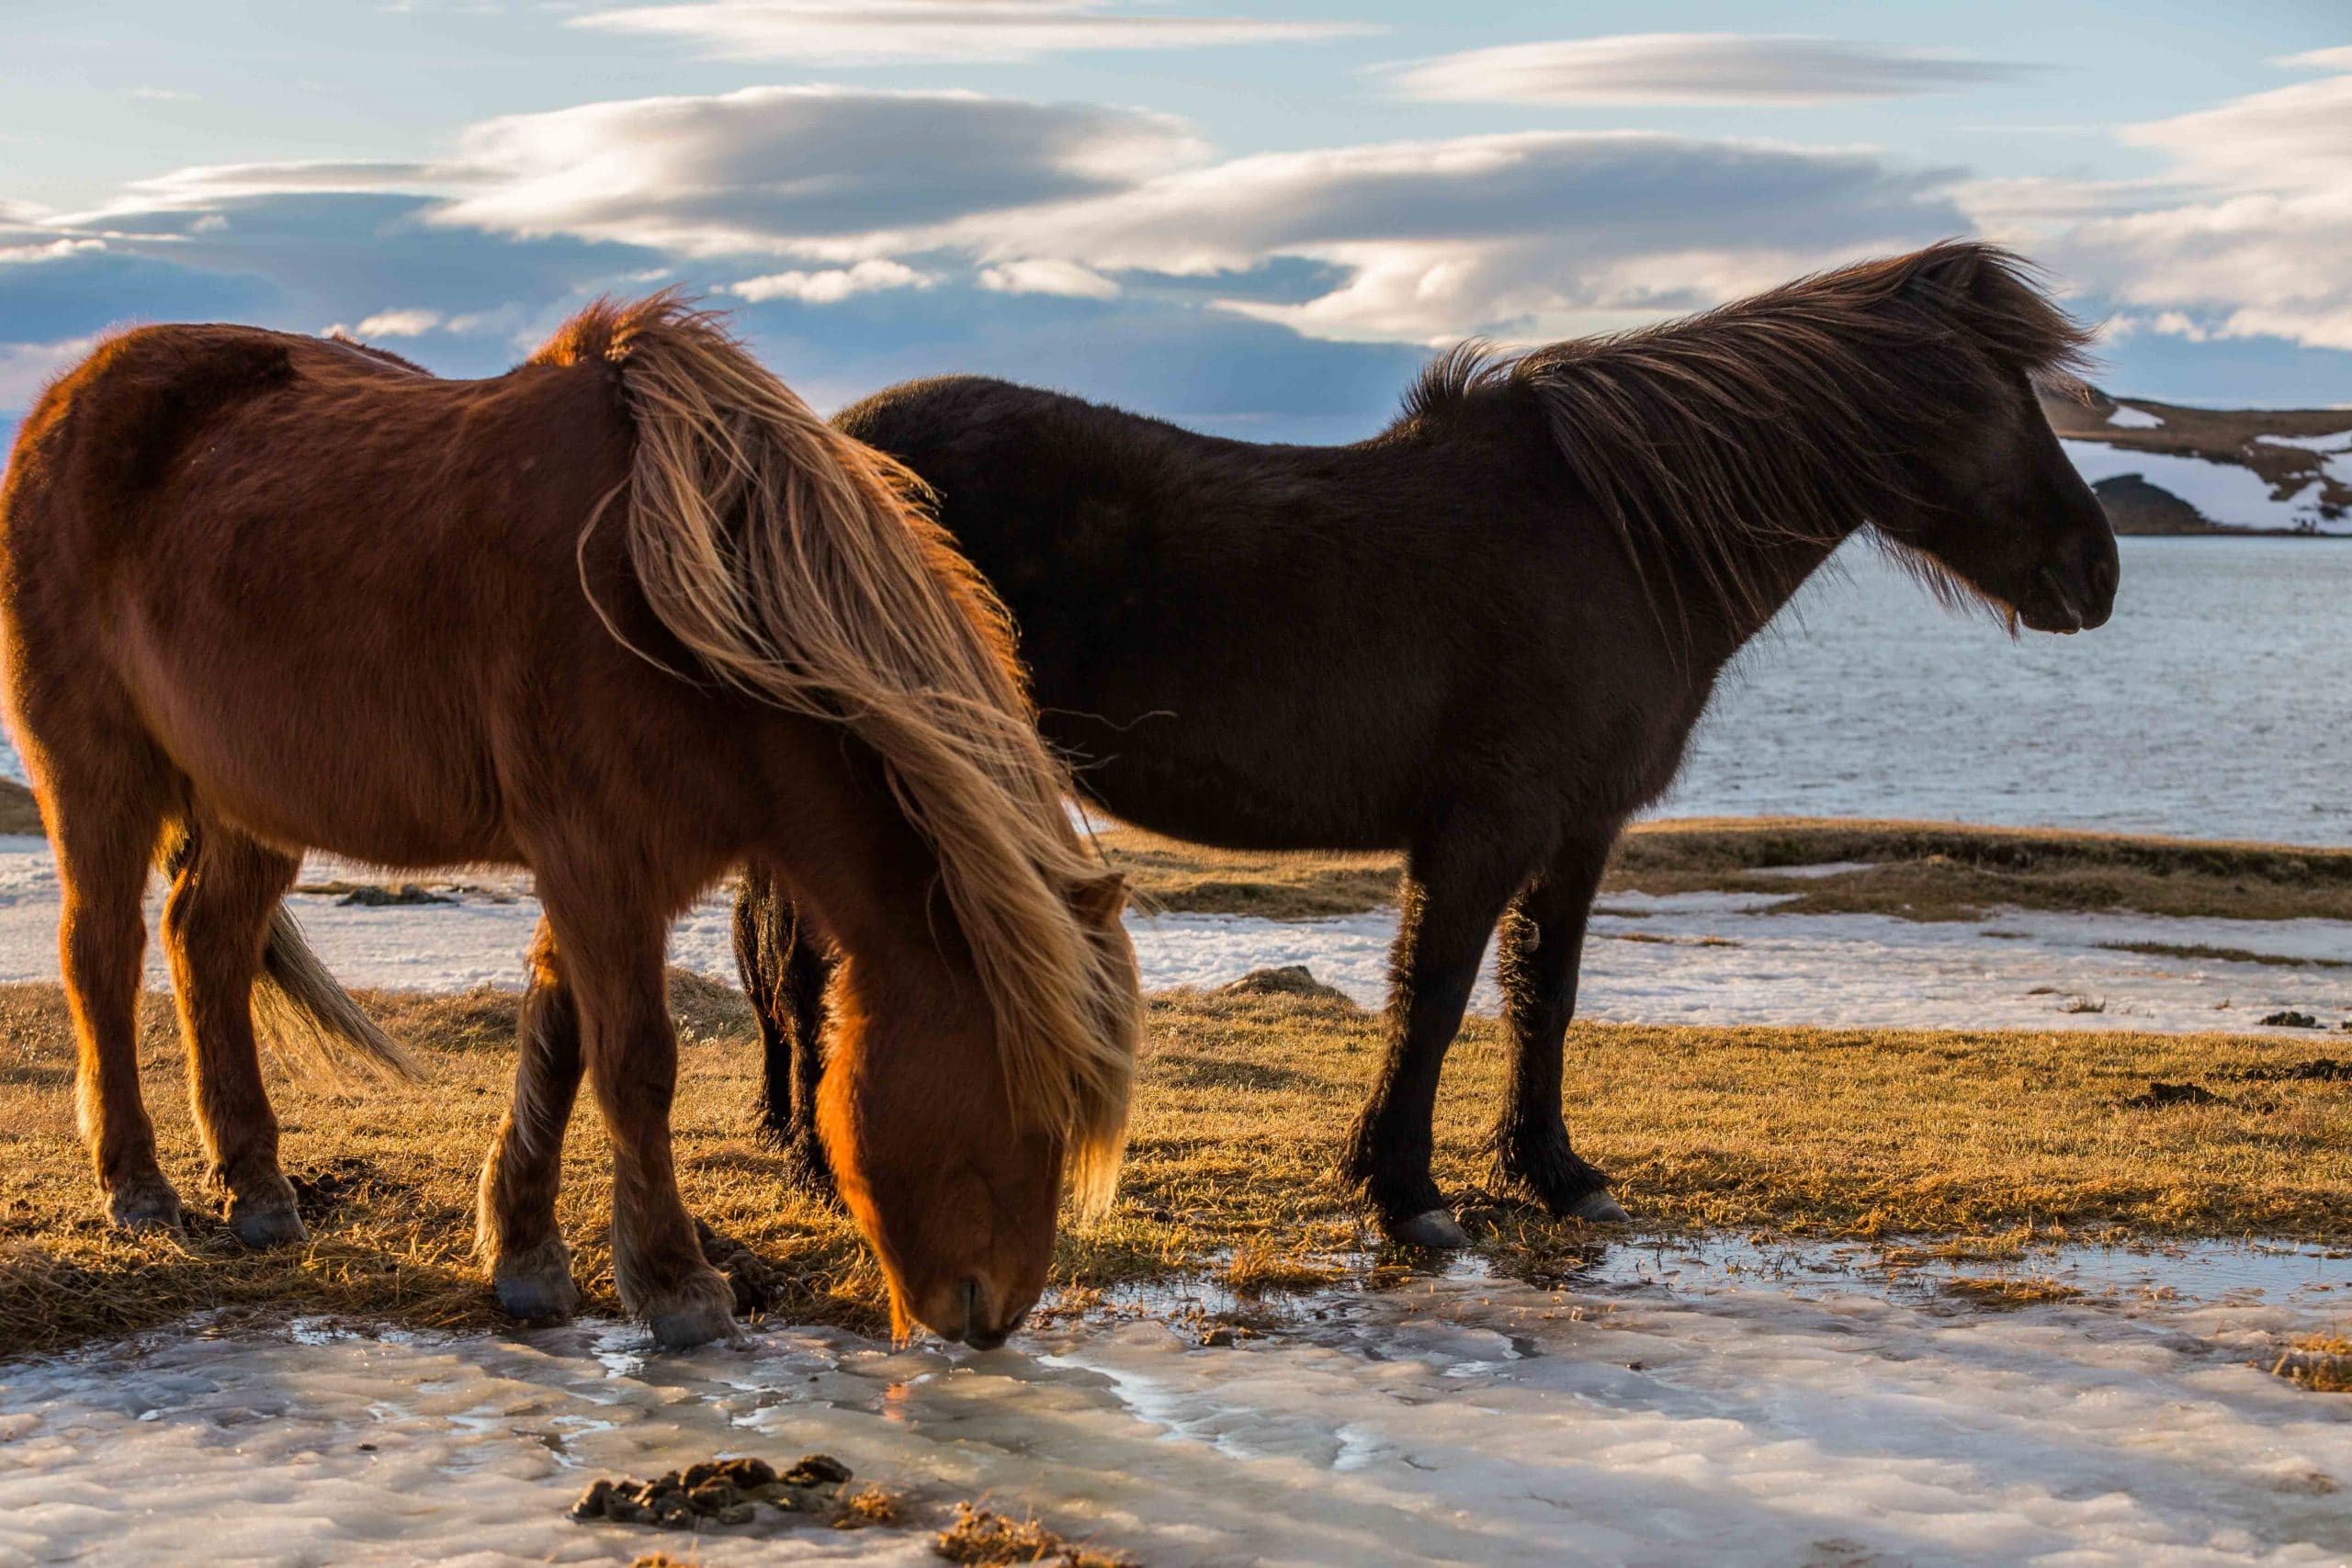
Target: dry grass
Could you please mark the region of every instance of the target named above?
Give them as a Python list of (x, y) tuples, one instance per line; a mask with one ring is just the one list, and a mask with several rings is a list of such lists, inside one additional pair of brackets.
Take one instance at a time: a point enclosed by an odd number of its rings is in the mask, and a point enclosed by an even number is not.
[[(1765, 1228), (1818, 1235), (1980, 1235), (2015, 1231), (2352, 1240), (2352, 1081), (2301, 1073), (2299, 1042), (2237, 1036), (1589, 1026), (1571, 1037), (1572, 1122), (1580, 1150), (1614, 1172), (1627, 1201), (1650, 1226)], [(304, 1177), (312, 1239), (301, 1248), (248, 1255), (214, 1226), (180, 1240), (121, 1237), (105, 1227), (73, 1126), (70, 1037), (55, 987), (0, 987), (0, 1346), (37, 1351), (157, 1325), (202, 1309), (303, 1311), (459, 1329), (501, 1324), (470, 1256), (474, 1171), (508, 1093), (514, 998), (369, 996), (375, 1014), (432, 1063), (429, 1083), (348, 1091), (310, 1082), (277, 1083), (288, 1169)], [(1220, 1270), (1235, 1288), (1291, 1289), (1332, 1279), (1332, 1260), (1369, 1243), (1331, 1168), (1379, 1057), (1378, 1020), (1341, 1004), (1286, 997), (1167, 994), (1153, 999), (1123, 1201), (1108, 1220), (1064, 1237), (1056, 1277), (1068, 1287), (1100, 1288)], [(884, 1324), (878, 1277), (847, 1222), (785, 1188), (780, 1159), (745, 1132), (758, 1061), (739, 996), (682, 976), (673, 998), (687, 1039), (675, 1127), (689, 1204), (772, 1266), (783, 1315), (877, 1331)], [(1503, 1079), (1496, 1024), (1474, 1019), (1452, 1056), (1437, 1123), (1438, 1169), (1499, 1269), (1542, 1277), (1601, 1234), (1483, 1193), (1481, 1143)], [(615, 1313), (605, 1242), (606, 1153), (594, 1116), (583, 1110), (568, 1152), (561, 1216), (593, 1312)], [(168, 1169), (192, 1200), (198, 1166), (165, 1005), (150, 998), (142, 1060)], [(2132, 1107), (2153, 1080), (2208, 1081), (2233, 1090), (2210, 1101)]]
[(2352, 1339), (2338, 1336), (2319, 1336), (2297, 1339), (2267, 1370), (2306, 1390), (2313, 1393), (2352, 1393)]
[[(2268, 919), (2304, 917), (2352, 919), (2352, 851), (1893, 821), (1703, 818), (1635, 825), (1620, 844), (1602, 892), (1728, 890), (1792, 895), (1788, 913), (1879, 913), (1922, 920), (1975, 919), (1999, 906), (2063, 910), (2131, 909), (2158, 915)], [(1102, 845), (1143, 897), (1170, 910), (1252, 914), (1289, 919), (1360, 911), (1392, 902), (1400, 862), (1394, 856), (1253, 853), (1201, 849), (1125, 828), (1102, 833)], [(1862, 863), (1862, 868), (1798, 880), (1774, 872), (1839, 863)]]
[(955, 1520), (934, 1539), (936, 1554), (953, 1562), (976, 1565), (1050, 1564), (1062, 1568), (1133, 1568), (1134, 1560), (1123, 1554), (1102, 1552), (1068, 1541), (1033, 1518), (1018, 1519), (972, 1504), (961, 1503)]
[(32, 795), (28, 789), (11, 781), (0, 779), (0, 834), (22, 835), (40, 834), (45, 831)]
[(2085, 1292), (2075, 1286), (2047, 1277), (1995, 1276), (1962, 1276), (1946, 1280), (1939, 1285), (1943, 1293), (1967, 1302), (1975, 1306), (1996, 1310), (2016, 1310), (2035, 1305), (2062, 1303), (2081, 1298)]

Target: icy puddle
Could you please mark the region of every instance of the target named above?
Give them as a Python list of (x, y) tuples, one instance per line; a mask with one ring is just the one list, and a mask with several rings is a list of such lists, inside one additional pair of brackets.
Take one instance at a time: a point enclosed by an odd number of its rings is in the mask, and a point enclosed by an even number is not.
[(2340, 1563), (2352, 1557), (2352, 1397), (2305, 1393), (2250, 1365), (2287, 1335), (2345, 1327), (2352, 1264), (2307, 1250), (2195, 1247), (2171, 1254), (2079, 1251), (2002, 1267), (2073, 1280), (2091, 1299), (2000, 1314), (1953, 1303), (1925, 1269), (1889, 1276), (1824, 1247), (1613, 1247), (1558, 1291), (1464, 1277), (1300, 1298), (1265, 1337), (1204, 1348), (1197, 1331), (1103, 1315), (1026, 1333), (994, 1354), (897, 1351), (841, 1333), (770, 1329), (734, 1348), (650, 1359), (636, 1330), (590, 1324), (514, 1337), (350, 1334), (307, 1326), (221, 1338), (170, 1334), (63, 1359), (0, 1364), (0, 1562), (377, 1563), (625, 1562), (657, 1545), (712, 1565), (829, 1560), (931, 1562), (927, 1531), (840, 1532), (777, 1519), (695, 1540), (564, 1520), (563, 1509), (591, 1474), (650, 1474), (715, 1452), (836, 1453), (867, 1480), (940, 1504), (975, 1495), (1157, 1563)]

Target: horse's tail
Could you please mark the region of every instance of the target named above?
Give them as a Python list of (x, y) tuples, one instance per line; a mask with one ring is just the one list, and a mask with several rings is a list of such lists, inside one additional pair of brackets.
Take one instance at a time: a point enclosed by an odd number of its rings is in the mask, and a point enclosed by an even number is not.
[[(315, 1068), (339, 1079), (353, 1066), (382, 1077), (417, 1079), (425, 1076), (419, 1061), (370, 1020), (311, 949), (293, 916), (281, 904), (272, 913), (251, 1006), (256, 1035), (288, 1063)], [(156, 859), (167, 877), (175, 877), (193, 860), (198, 841), (196, 829), (180, 823), (166, 834)]]
[(1140, 1011), (1133, 954), (1115, 919), (1115, 881), (1086, 853), (1062, 806), (1064, 775), (1041, 741), (1012, 657), (1008, 619), (1000, 603), (916, 502), (921, 482), (893, 461), (836, 431), (762, 366), (711, 316), (671, 291), (625, 307), (604, 301), (573, 320), (537, 357), (557, 364), (599, 357), (616, 367), (637, 441), (623, 508), (628, 549), (639, 584), (659, 621), (711, 674), (778, 708), (844, 724), (881, 756), (906, 817), (937, 853), (943, 884), (992, 1010), (999, 1053), (1017, 1110), (1061, 1137), (1076, 1197), (1091, 1212), (1105, 1205), (1116, 1180)]

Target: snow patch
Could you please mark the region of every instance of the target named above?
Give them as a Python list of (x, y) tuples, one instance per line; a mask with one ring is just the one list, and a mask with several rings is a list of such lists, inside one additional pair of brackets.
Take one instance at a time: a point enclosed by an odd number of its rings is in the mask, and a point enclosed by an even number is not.
[(2352, 428), (2344, 431), (2318, 435), (2294, 435), (2261, 434), (2255, 438), (2267, 445), (2297, 447), (2319, 453), (2340, 453), (2352, 452)]
[(2314, 478), (2285, 500), (2273, 498), (2269, 484), (2249, 468), (2234, 464), (2120, 447), (2090, 441), (2066, 440), (2060, 443), (2086, 483), (2124, 475), (2134, 475), (2189, 503), (2210, 522), (2227, 526), (2290, 531), (2312, 529), (2321, 532), (2352, 535), (2352, 516), (2327, 519), (2320, 513), (2322, 483)]
[(2143, 410), (2118, 403), (2106, 422), (2113, 427), (2139, 429), (2162, 427), (2165, 422), (2162, 417)]

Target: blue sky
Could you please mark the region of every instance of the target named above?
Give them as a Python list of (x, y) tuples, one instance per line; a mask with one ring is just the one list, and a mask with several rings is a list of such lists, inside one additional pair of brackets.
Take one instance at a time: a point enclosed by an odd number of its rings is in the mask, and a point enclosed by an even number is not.
[(415, 0), (394, 5), (71, 5), (14, 0), (0, 17), (0, 427), (96, 333), (120, 321), (199, 318), (358, 332), (451, 375), (495, 373), (587, 297), (686, 282), (729, 305), (775, 367), (822, 407), (911, 376), (969, 369), (1060, 386), (1215, 429), (1271, 439), (1349, 439), (1377, 428), (1431, 346), (1475, 333), (1529, 343), (1634, 324), (1715, 302), (1806, 269), (1965, 231), (1996, 236), (2044, 261), (2081, 312), (2109, 321), (2103, 383), (2131, 394), (2211, 404), (2352, 404), (2352, 14), (2336, 4), (1617, 5), (1076, 0)]

